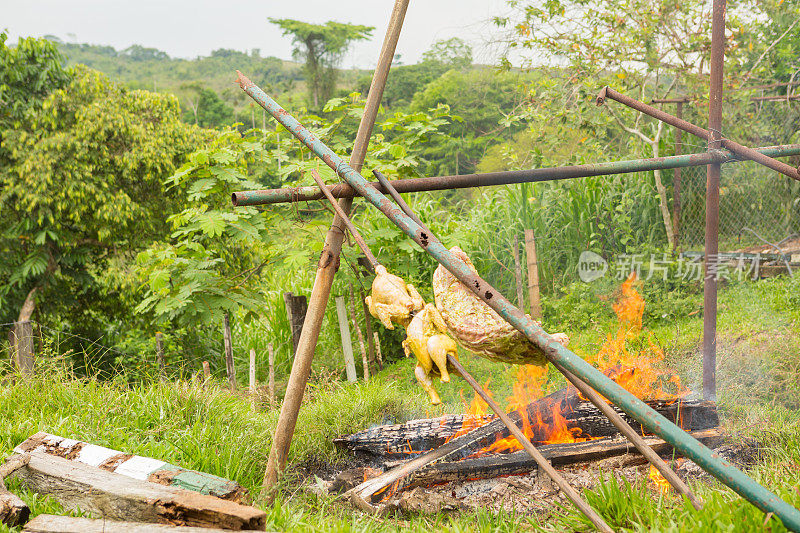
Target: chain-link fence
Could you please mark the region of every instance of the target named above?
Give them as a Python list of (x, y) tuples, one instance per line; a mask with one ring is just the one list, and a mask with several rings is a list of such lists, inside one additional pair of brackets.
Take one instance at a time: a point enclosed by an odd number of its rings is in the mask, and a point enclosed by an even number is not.
[[(733, 251), (776, 244), (800, 233), (800, 183), (754, 162), (745, 162), (724, 164), (720, 187), (720, 251)], [(723, 136), (727, 134), (739, 142), (754, 147), (796, 143), (800, 142), (800, 99), (776, 101), (751, 100), (744, 102), (730, 102), (726, 104)], [(706, 167), (689, 167), (681, 171), (679, 244), (682, 250), (701, 250), (705, 242), (705, 213)], [(794, 166), (800, 161), (797, 156), (785, 160)]]

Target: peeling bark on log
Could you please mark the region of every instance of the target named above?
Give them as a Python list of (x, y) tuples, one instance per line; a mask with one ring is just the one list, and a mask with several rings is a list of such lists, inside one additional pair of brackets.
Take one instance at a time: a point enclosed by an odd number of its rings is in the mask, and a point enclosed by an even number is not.
[(22, 533), (225, 533), (231, 530), (197, 527), (186, 527), (166, 525), (146, 524), (135, 522), (125, 522), (51, 515), (39, 515), (25, 526)]
[(33, 452), (27, 465), (12, 474), (28, 489), (41, 494), (50, 494), (68, 509), (80, 509), (113, 520), (132, 520), (154, 523), (239, 530), (248, 529), (265, 530), (266, 513), (258, 509), (186, 490), (133, 479), (98, 468), (39, 452)]
[[(334, 442), (339, 448), (395, 458), (418, 454), (439, 447), (459, 432), (464, 422), (469, 422), (475, 429), (455, 439), (459, 441), (459, 451), (453, 454), (454, 460), (468, 456), (496, 440), (508, 437), (510, 433), (500, 420), (490, 415), (475, 419), (469, 415), (447, 415), (434, 419), (413, 420), (404, 424), (380, 426), (335, 439)], [(552, 407), (558, 407), (566, 420), (568, 428), (580, 428), (585, 436), (602, 437), (618, 435), (618, 430), (594, 405), (582, 399), (574, 388), (568, 387), (530, 404), (526, 408), (531, 421), (540, 417), (544, 423), (552, 423)], [(678, 421), (683, 428), (689, 431), (708, 429), (720, 425), (715, 403), (694, 400), (669, 403), (654, 401), (645, 402), (672, 422)], [(640, 433), (648, 434), (640, 424), (621, 411), (617, 409), (624, 419)], [(531, 442), (544, 443), (547, 439), (541, 431), (535, 431)], [(514, 412), (509, 414), (516, 423), (520, 420), (520, 413)]]

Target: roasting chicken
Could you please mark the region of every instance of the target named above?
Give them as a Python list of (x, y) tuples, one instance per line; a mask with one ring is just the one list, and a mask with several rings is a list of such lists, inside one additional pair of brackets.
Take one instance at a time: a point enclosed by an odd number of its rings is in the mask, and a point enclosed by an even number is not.
[[(440, 264), (435, 271), (433, 277), (433, 288), (436, 306), (440, 312), (449, 332), (462, 346), (470, 351), (496, 361), (518, 364), (533, 364), (542, 366), (546, 364), (545, 354), (459, 281)], [(467, 255), (458, 247), (454, 247), (449, 251), (464, 260), (473, 272), (477, 271)], [(565, 333), (557, 333), (552, 335), (557, 341), (566, 346), (569, 340)]]
[(376, 265), (376, 278), (373, 280), (371, 294), (365, 300), (372, 316), (378, 319), (388, 329), (394, 329), (393, 321), (405, 327), (410, 321), (413, 313), (422, 309), (425, 305), (423, 300), (413, 285), (407, 283), (401, 278), (388, 272), (382, 265)]
[(433, 406), (442, 403), (430, 377), (431, 374), (439, 376), (441, 382), (445, 383), (450, 381), (447, 355), (457, 356), (457, 345), (447, 334), (447, 328), (439, 312), (433, 304), (426, 304), (423, 309), (416, 313), (406, 328), (407, 338), (402, 344), (407, 357), (413, 353), (417, 361), (415, 376), (423, 388), (428, 393)]

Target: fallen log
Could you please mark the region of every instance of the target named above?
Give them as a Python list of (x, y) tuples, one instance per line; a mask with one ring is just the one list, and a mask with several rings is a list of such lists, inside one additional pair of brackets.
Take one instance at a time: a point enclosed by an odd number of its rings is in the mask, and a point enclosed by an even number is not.
[(166, 486), (131, 478), (96, 467), (90, 466), (39, 451), (32, 451), (28, 464), (12, 473), (12, 477), (19, 479), (24, 487), (38, 493), (51, 495), (66, 508), (87, 511), (111, 520), (133, 520), (141, 522), (239, 530), (252, 529), (264, 531), (266, 515), (262, 510), (171, 486)]
[(229, 533), (230, 530), (198, 527), (187, 527), (167, 525), (147, 524), (136, 522), (125, 522), (51, 515), (38, 515), (25, 526), (22, 533)]
[[(507, 437), (511, 434), (501, 421), (490, 415), (475, 418), (471, 415), (446, 415), (440, 418), (415, 420), (400, 424), (379, 426), (334, 439), (334, 443), (341, 449), (357, 452), (366, 452), (376, 456), (384, 456), (388, 459), (406, 457), (419, 454), (438, 447), (447, 442), (465, 428), (464, 434), (456, 438), (463, 439), (461, 449), (469, 455), (497, 440)], [(531, 403), (526, 408), (530, 420), (541, 418), (545, 425), (533, 427), (531, 441), (535, 444), (545, 444), (548, 440), (544, 429), (552, 424), (552, 410), (557, 408), (565, 419), (568, 430), (578, 428), (584, 436), (595, 438), (618, 435), (618, 430), (592, 403), (582, 399), (574, 388), (570, 387)], [(645, 402), (655, 410), (688, 431), (694, 431), (712, 428), (720, 425), (715, 403), (696, 400), (680, 400), (674, 402), (652, 401)], [(615, 408), (628, 423), (641, 434), (649, 434), (642, 425), (620, 410)], [(509, 414), (516, 423), (520, 421), (520, 413), (514, 412)]]
[(24, 524), (28, 519), (30, 515), (30, 510), (26, 503), (17, 496), (7, 490), (3, 479), (29, 462), (29, 456), (25, 455), (22, 456), (14, 456), (8, 459), (0, 468), (0, 523), (12, 527), (18, 526)]
[(135, 479), (144, 480), (163, 485), (172, 486), (214, 496), (239, 503), (247, 503), (248, 497), (246, 489), (234, 481), (198, 471), (190, 470), (155, 459), (130, 454), (85, 442), (66, 438), (38, 431), (16, 447), (14, 451), (21, 454), (36, 451), (63, 458), (99, 468)]

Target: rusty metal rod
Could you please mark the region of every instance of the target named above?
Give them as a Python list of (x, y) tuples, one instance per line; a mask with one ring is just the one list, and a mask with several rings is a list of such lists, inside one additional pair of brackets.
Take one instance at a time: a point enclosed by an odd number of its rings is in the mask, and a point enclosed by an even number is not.
[(312, 170), (311, 174), (314, 180), (329, 201), (335, 212), (340, 217), (347, 228), (351, 233), (354, 239), (374, 268), (380, 265), (380, 264), (365, 242), (363, 238), (355, 227), (347, 214), (343, 211), (336, 199), (332, 196), (319, 174), (316, 170)]
[(573, 503), (592, 523), (599, 530), (605, 532), (613, 531), (603, 519), (564, 479), (534, 445), (530, 441), (499, 405), (489, 396), (477, 382), (464, 368), (456, 358), (448, 353), (447, 361), (467, 382), (473, 389), (502, 421), (513, 435), (544, 472), (548, 475)]
[[(561, 365), (554, 364), (576, 388), (600, 410), (624, 436), (628, 438), (637, 449), (659, 472), (674, 487), (677, 492), (686, 496), (694, 507), (699, 510), (703, 507), (702, 501), (692, 493), (690, 489), (675, 473), (669, 466), (619, 414), (608, 404), (606, 400), (584, 382)], [(372, 170), (375, 176), (406, 215), (416, 222), (425, 231), (434, 238), (437, 238), (412, 210), (383, 174), (378, 171)]]
[[(273, 438), (262, 484), (269, 500), (274, 499), (280, 475), (285, 468), (292, 439), (309, 375), (327, 304), (329, 299), (335, 273), (338, 269), (344, 233), (341, 228), (342, 220), (336, 215), (326, 236), (324, 246), (319, 260), (306, 316), (301, 333), (280, 413)], [(408, 5), (410, 0), (395, 0), (384, 40), (354, 144), (349, 163), (354, 169), (360, 169), (363, 163), (398, 40)], [(349, 213), (353, 199), (342, 199), (340, 205), (344, 213)]]
[[(714, 139), (712, 133), (707, 130), (632, 98), (607, 86), (601, 90), (596, 99), (597, 105), (603, 105), (606, 99), (610, 98), (643, 113), (673, 126), (684, 130), (711, 143)], [(800, 172), (791, 166), (767, 156), (752, 148), (746, 147), (728, 139), (721, 139), (721, 146), (740, 156), (756, 162), (794, 179), (800, 180)], [(721, 134), (718, 130), (716, 133)]]
[(550, 362), (557, 363), (578, 376), (649, 430), (669, 443), (677, 450), (712, 475), (766, 513), (774, 513), (788, 529), (800, 532), (800, 512), (775, 494), (759, 484), (725, 460), (714, 454), (704, 445), (558, 342), (498, 291), (470, 269), (468, 264), (454, 255), (439, 240), (422, 239), (423, 229), (400, 210), (385, 196), (371, 188), (365, 178), (322, 142), (263, 91), (240, 73), (238, 81), (243, 90), (256, 102), (266, 110), (300, 141), (387, 217), (458, 279), (543, 352)]
[[(721, 164), (714, 163), (707, 166), (705, 239), (703, 330), (703, 398), (710, 401), (717, 401), (716, 375), (716, 363), (717, 341), (716, 337), (718, 292), (717, 284), (720, 194)], [(726, 0), (713, 0), (712, 23), (712, 39), (710, 65), (709, 114), (709, 127), (710, 133), (708, 150), (718, 149), (723, 145), (722, 132), (722, 112), (725, 30), (725, 18)], [(782, 162), (781, 165), (792, 168)], [(791, 169), (796, 175), (797, 169)]]
[[(745, 160), (726, 150), (646, 159), (523, 170), (422, 178), (413, 178), (391, 181), (392, 185), (401, 193), (454, 189), (569, 179), (646, 171), (671, 169), (694, 166), (705, 166), (712, 162), (718, 161), (722, 163), (735, 162)], [(234, 206), (247, 206), (318, 200), (325, 198), (316, 186), (303, 186), (298, 187), (234, 192), (231, 199)], [(780, 157), (800, 155), (800, 144), (756, 148), (758, 152), (773, 157)], [(329, 190), (335, 198), (352, 198), (360, 194), (348, 184), (342, 183), (330, 186)], [(370, 186), (379, 192), (387, 192), (379, 183), (371, 182)]]

